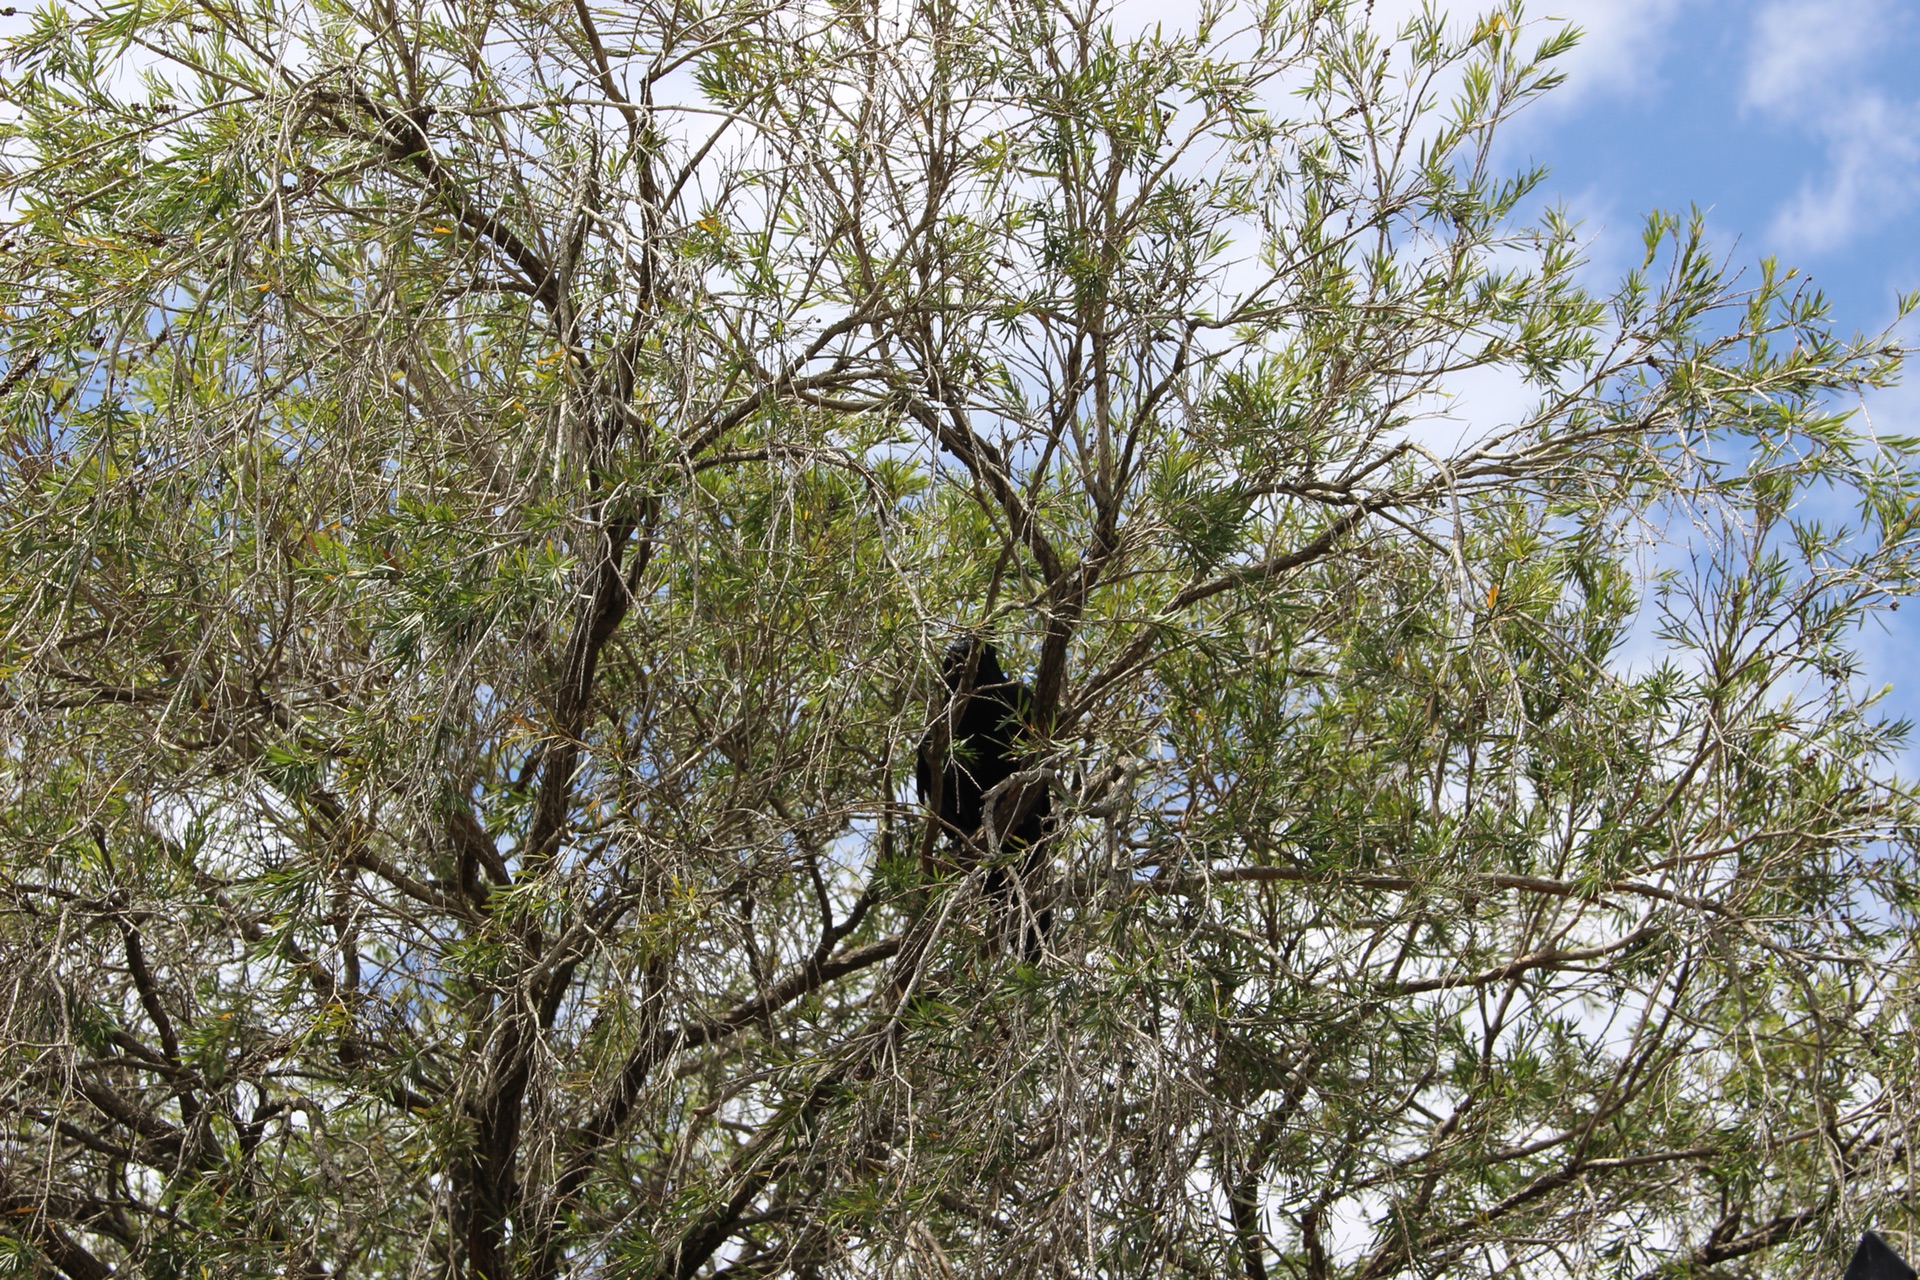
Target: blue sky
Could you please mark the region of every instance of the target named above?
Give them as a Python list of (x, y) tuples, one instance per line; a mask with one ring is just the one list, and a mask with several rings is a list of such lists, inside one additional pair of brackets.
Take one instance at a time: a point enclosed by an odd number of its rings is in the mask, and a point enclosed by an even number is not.
[[(1591, 238), (1592, 284), (1603, 288), (1637, 252), (1640, 221), (1653, 208), (1705, 210), (1717, 247), (1738, 266), (1770, 254), (1805, 271), (1828, 296), (1838, 330), (1877, 332), (1894, 318), (1897, 292), (1920, 288), (1920, 0), (1582, 0), (1536, 12), (1568, 16), (1591, 34), (1569, 62), (1569, 83), (1525, 114), (1507, 138), (1510, 164), (1537, 162), (1551, 167), (1544, 197), (1567, 208)], [(1920, 721), (1920, 680), (1912, 659), (1920, 644), (1920, 607), (1910, 606), (1859, 636), (1870, 688), (1894, 685), (1884, 709)], [(1920, 436), (1920, 367), (1917, 362), (1905, 386), (1869, 396), (1863, 407), (1880, 434)], [(1920, 742), (1907, 751), (1907, 771), (1920, 768)], [(1903, 336), (1920, 344), (1920, 324), (1908, 322)]]
[(1515, 162), (1531, 158), (1552, 167), (1549, 191), (1593, 231), (1597, 269), (1636, 238), (1640, 219), (1649, 208), (1705, 208), (1717, 241), (1740, 262), (1771, 254), (1807, 270), (1829, 295), (1841, 328), (1878, 329), (1892, 317), (1896, 290), (1920, 288), (1920, 34), (1920, 0), (1584, 0), (1552, 10), (1590, 30), (1586, 45), (1569, 60), (1569, 83), (1522, 118), (1507, 139)]

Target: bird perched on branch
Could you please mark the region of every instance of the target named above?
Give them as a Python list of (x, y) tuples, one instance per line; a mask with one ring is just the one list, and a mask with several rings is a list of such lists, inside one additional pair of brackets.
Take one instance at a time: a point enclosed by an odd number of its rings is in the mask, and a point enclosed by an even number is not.
[[(1022, 850), (1018, 874), (1024, 884), (1045, 861), (1041, 848), (1051, 811), (1050, 793), (1044, 779), (1014, 779), (1031, 770), (1031, 689), (1006, 675), (992, 643), (977, 637), (962, 637), (949, 646), (943, 662), (943, 677), (948, 692), (947, 703), (920, 743), (915, 766), (918, 798), (936, 814), (961, 867), (971, 867), (998, 850)], [(985, 888), (1001, 916), (1014, 904), (1014, 881), (1004, 857), (989, 870)], [(1036, 958), (1051, 923), (1051, 911), (1041, 909), (1022, 930), (1022, 952), (1029, 959)], [(990, 809), (993, 829), (985, 824)]]

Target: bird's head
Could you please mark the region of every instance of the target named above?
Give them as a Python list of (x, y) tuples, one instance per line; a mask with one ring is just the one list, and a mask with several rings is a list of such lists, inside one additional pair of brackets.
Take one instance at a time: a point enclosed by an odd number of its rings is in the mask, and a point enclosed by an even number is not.
[[(957, 691), (965, 685), (976, 689), (1006, 684), (1008, 680), (998, 661), (996, 648), (991, 642), (975, 635), (962, 635), (950, 643), (943, 659), (943, 676), (949, 689)], [(969, 684), (968, 677), (970, 666), (972, 678)]]

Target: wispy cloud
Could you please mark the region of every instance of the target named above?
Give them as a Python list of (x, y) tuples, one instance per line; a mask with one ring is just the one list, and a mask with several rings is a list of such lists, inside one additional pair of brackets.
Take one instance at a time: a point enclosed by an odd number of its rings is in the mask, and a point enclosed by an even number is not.
[(1885, 4), (1878, 0), (1775, 0), (1757, 13), (1743, 87), (1744, 105), (1783, 116), (1842, 96), (1848, 75), (1864, 62), (1889, 25)]
[(1867, 91), (1816, 118), (1815, 127), (1826, 137), (1828, 172), (1805, 184), (1775, 216), (1769, 232), (1786, 246), (1820, 252), (1838, 249), (1863, 232), (1876, 228), (1920, 205), (1920, 103), (1892, 101), (1878, 92)]
[(1742, 104), (1784, 126), (1815, 134), (1825, 143), (1825, 171), (1808, 181), (1774, 214), (1769, 237), (1787, 249), (1828, 253), (1920, 206), (1920, 100), (1890, 92), (1873, 73), (1912, 33), (1904, 15), (1884, 0), (1770, 0), (1754, 18), (1742, 93)]
[(1674, 21), (1691, 0), (1582, 0), (1574, 5), (1562, 0), (1564, 7), (1540, 8), (1555, 19), (1575, 24), (1584, 32), (1581, 42), (1562, 64), (1567, 74), (1567, 85), (1547, 100), (1565, 109), (1580, 106), (1586, 98), (1609, 95), (1629, 95), (1645, 91), (1657, 76), (1664, 54), (1670, 51), (1669, 31)]

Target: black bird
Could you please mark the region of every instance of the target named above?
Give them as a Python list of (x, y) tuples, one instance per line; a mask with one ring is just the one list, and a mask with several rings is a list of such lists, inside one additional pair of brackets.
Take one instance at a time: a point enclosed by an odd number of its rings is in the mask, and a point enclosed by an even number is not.
[[(1032, 696), (1029, 687), (1005, 675), (992, 642), (965, 636), (949, 645), (942, 666), (949, 701), (920, 744), (915, 765), (918, 798), (935, 810), (962, 865), (971, 866), (994, 847), (990, 833), (983, 830), (987, 794), (1031, 766), (1028, 741)], [(1005, 786), (993, 797), (993, 810), (1002, 848), (1024, 850), (1019, 870), (1024, 881), (1044, 862), (1041, 847), (1051, 809), (1050, 794), (1044, 780)], [(987, 873), (986, 892), (1004, 908), (1011, 904), (1013, 884), (1006, 865), (996, 865)], [(1023, 934), (1022, 950), (1029, 960), (1035, 958), (1051, 922), (1051, 911), (1042, 910)]]
[(1916, 1272), (1876, 1233), (1869, 1230), (1863, 1236), (1844, 1274), (1843, 1280), (1916, 1280)]

